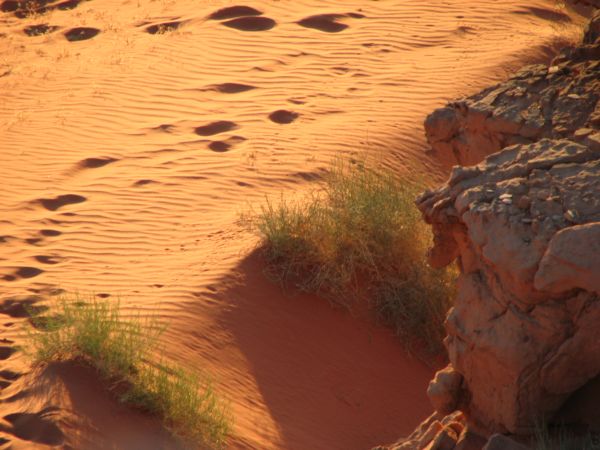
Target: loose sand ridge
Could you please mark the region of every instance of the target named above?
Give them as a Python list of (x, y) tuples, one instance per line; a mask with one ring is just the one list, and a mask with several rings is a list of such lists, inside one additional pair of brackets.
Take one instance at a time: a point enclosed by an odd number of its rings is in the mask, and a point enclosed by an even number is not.
[[(59, 367), (49, 373), (27, 373), (26, 359), (14, 349), (24, 312), (18, 301), (58, 289), (92, 291), (107, 299), (122, 295), (125, 306), (153, 309), (171, 326), (166, 337), (169, 358), (213, 373), (236, 418), (232, 448), (357, 449), (396, 439), (399, 433), (411, 431), (430, 409), (424, 391), (433, 371), (407, 356), (390, 333), (314, 298), (287, 297), (265, 280), (253, 249), (256, 240), (236, 224), (239, 211), (271, 194), (303, 192), (319, 179), (333, 156), (369, 153), (400, 172), (414, 170), (441, 181), (446, 169), (425, 156), (421, 124), (426, 114), (445, 101), (497, 82), (505, 73), (529, 61), (541, 60), (566, 41), (576, 39), (581, 18), (548, 0), (466, 1), (254, 1), (246, 3), (219, 1), (94, 0), (82, 2), (50, 2), (32, 18), (16, 17), (12, 1), (0, 2), (0, 278), (1, 318), (0, 377), (0, 437), (18, 448), (85, 442), (85, 447), (148, 448), (142, 436), (152, 431), (157, 448), (172, 448), (153, 420), (131, 413), (106, 399), (106, 393), (81, 369)], [(97, 429), (97, 435), (80, 432), (86, 419)]]

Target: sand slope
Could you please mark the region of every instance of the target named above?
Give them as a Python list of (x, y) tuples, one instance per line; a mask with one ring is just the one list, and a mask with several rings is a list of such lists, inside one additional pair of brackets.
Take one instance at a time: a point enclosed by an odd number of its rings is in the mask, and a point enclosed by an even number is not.
[[(19, 448), (68, 444), (77, 448), (174, 448), (155, 422), (110, 402), (101, 387), (82, 368), (60, 367), (48, 373), (29, 373), (25, 357), (12, 349), (19, 343), (19, 324), (24, 314), (18, 302), (36, 299), (59, 289), (89, 291), (106, 298), (123, 297), (124, 306), (155, 311), (170, 325), (166, 338), (168, 358), (214, 373), (220, 393), (229, 399), (237, 421), (230, 445), (235, 448), (360, 449), (390, 440), (411, 430), (430, 410), (424, 390), (433, 370), (408, 357), (391, 333), (312, 298), (288, 297), (265, 280), (253, 249), (257, 240), (237, 224), (238, 213), (269, 195), (296, 194), (312, 187), (334, 155), (369, 154), (398, 171), (420, 171), (436, 182), (444, 178), (446, 167), (426, 155), (421, 123), (426, 114), (446, 101), (494, 83), (525, 62), (547, 58), (557, 46), (577, 38), (582, 18), (548, 0), (496, 0), (266, 1), (130, 0), (54, 1), (33, 17), (19, 18), (12, 11), (15, 1), (0, 2), (0, 208), (0, 328), (3, 389), (0, 398), (0, 442)], [(158, 433), (148, 447), (147, 433)]]

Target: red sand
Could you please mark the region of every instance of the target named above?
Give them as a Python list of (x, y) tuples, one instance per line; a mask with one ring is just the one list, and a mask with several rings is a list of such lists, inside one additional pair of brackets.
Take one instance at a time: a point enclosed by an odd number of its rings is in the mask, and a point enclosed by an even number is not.
[[(236, 223), (240, 212), (270, 196), (293, 195), (311, 188), (334, 155), (366, 154), (399, 171), (420, 171), (436, 182), (445, 177), (444, 165), (426, 155), (421, 123), (426, 114), (446, 101), (493, 84), (524, 63), (544, 59), (566, 41), (576, 39), (582, 18), (548, 0), (383, 1), (254, 1), (248, 4), (265, 14), (238, 18), (207, 19), (209, 15), (232, 2), (180, 0), (93, 0), (70, 10), (53, 10), (39, 17), (20, 19), (9, 12), (0, 13), (0, 254), (1, 300), (0, 328), (2, 368), (26, 375), (5, 380), (0, 399), (0, 436), (16, 449), (62, 443), (78, 448), (174, 448), (155, 421), (113, 403), (94, 377), (82, 368), (62, 366), (43, 374), (31, 373), (24, 355), (9, 350), (20, 342), (18, 314), (6, 306), (6, 300), (63, 289), (121, 298), (125, 306), (156, 311), (170, 327), (166, 335), (167, 357), (214, 375), (219, 393), (230, 401), (235, 420), (231, 448), (362, 449), (405, 435), (431, 410), (424, 392), (433, 370), (410, 358), (389, 331), (309, 296), (288, 297), (262, 277), (260, 261), (252, 252), (257, 240)], [(22, 30), (39, 23), (59, 27), (46, 35), (30, 37)], [(147, 32), (168, 28), (164, 35)]]

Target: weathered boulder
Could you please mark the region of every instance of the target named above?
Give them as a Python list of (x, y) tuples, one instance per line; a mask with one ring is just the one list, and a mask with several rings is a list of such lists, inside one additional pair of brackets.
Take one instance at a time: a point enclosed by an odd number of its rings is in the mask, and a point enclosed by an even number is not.
[(600, 127), (600, 25), (600, 11), (598, 11), (588, 25), (585, 33), (583, 46), (565, 48), (553, 61), (550, 66), (536, 65), (525, 67), (507, 81), (487, 89), (473, 96), (453, 102), (429, 115), (425, 122), (425, 134), (432, 148), (442, 160), (465, 166), (477, 164), (487, 156), (509, 145), (534, 142), (543, 138), (565, 138), (582, 139)]
[(581, 142), (543, 139), (536, 143), (511, 146), (486, 158), (481, 164), (469, 168), (455, 167), (446, 185), (421, 197), (417, 203), (426, 221), (432, 225), (435, 238), (430, 257), (433, 266), (449, 264), (455, 256), (460, 269), (457, 298), (445, 321), (448, 334), (446, 340), (451, 366), (438, 375), (432, 384), (434, 406), (445, 412), (453, 405), (459, 405), (470, 425), (481, 432), (529, 433), (539, 417), (551, 417), (571, 394), (600, 372), (600, 297), (598, 282), (600, 278), (600, 132), (587, 135)]

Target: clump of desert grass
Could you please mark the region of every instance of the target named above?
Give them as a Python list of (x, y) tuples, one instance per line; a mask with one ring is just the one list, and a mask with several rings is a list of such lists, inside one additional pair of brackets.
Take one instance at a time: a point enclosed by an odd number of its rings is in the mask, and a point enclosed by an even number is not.
[(217, 397), (208, 378), (173, 364), (154, 359), (164, 327), (153, 316), (124, 316), (118, 301), (101, 300), (74, 295), (55, 298), (43, 315), (32, 311), (31, 318), (32, 327), (28, 328), (29, 346), (26, 350), (38, 365), (59, 361), (74, 361), (88, 365), (97, 370), (102, 378), (108, 381), (121, 401), (160, 417), (171, 432), (187, 441), (215, 448), (223, 448), (230, 425), (230, 418), (227, 409)]
[(252, 213), (249, 223), (260, 236), (267, 264), (266, 271), (269, 277), (282, 285), (317, 294), (337, 304), (349, 305), (358, 298), (366, 298), (383, 321), (395, 329), (410, 349), (415, 342), (432, 354), (442, 351), (443, 325), (453, 292), (454, 270), (434, 270), (426, 262), (426, 252), (431, 242), (431, 234), (413, 202), (423, 187), (421, 183), (403, 180), (386, 170), (372, 170), (364, 164), (336, 160), (320, 188), (300, 201), (288, 201), (282, 197), (277, 203), (268, 199), (258, 212)]

